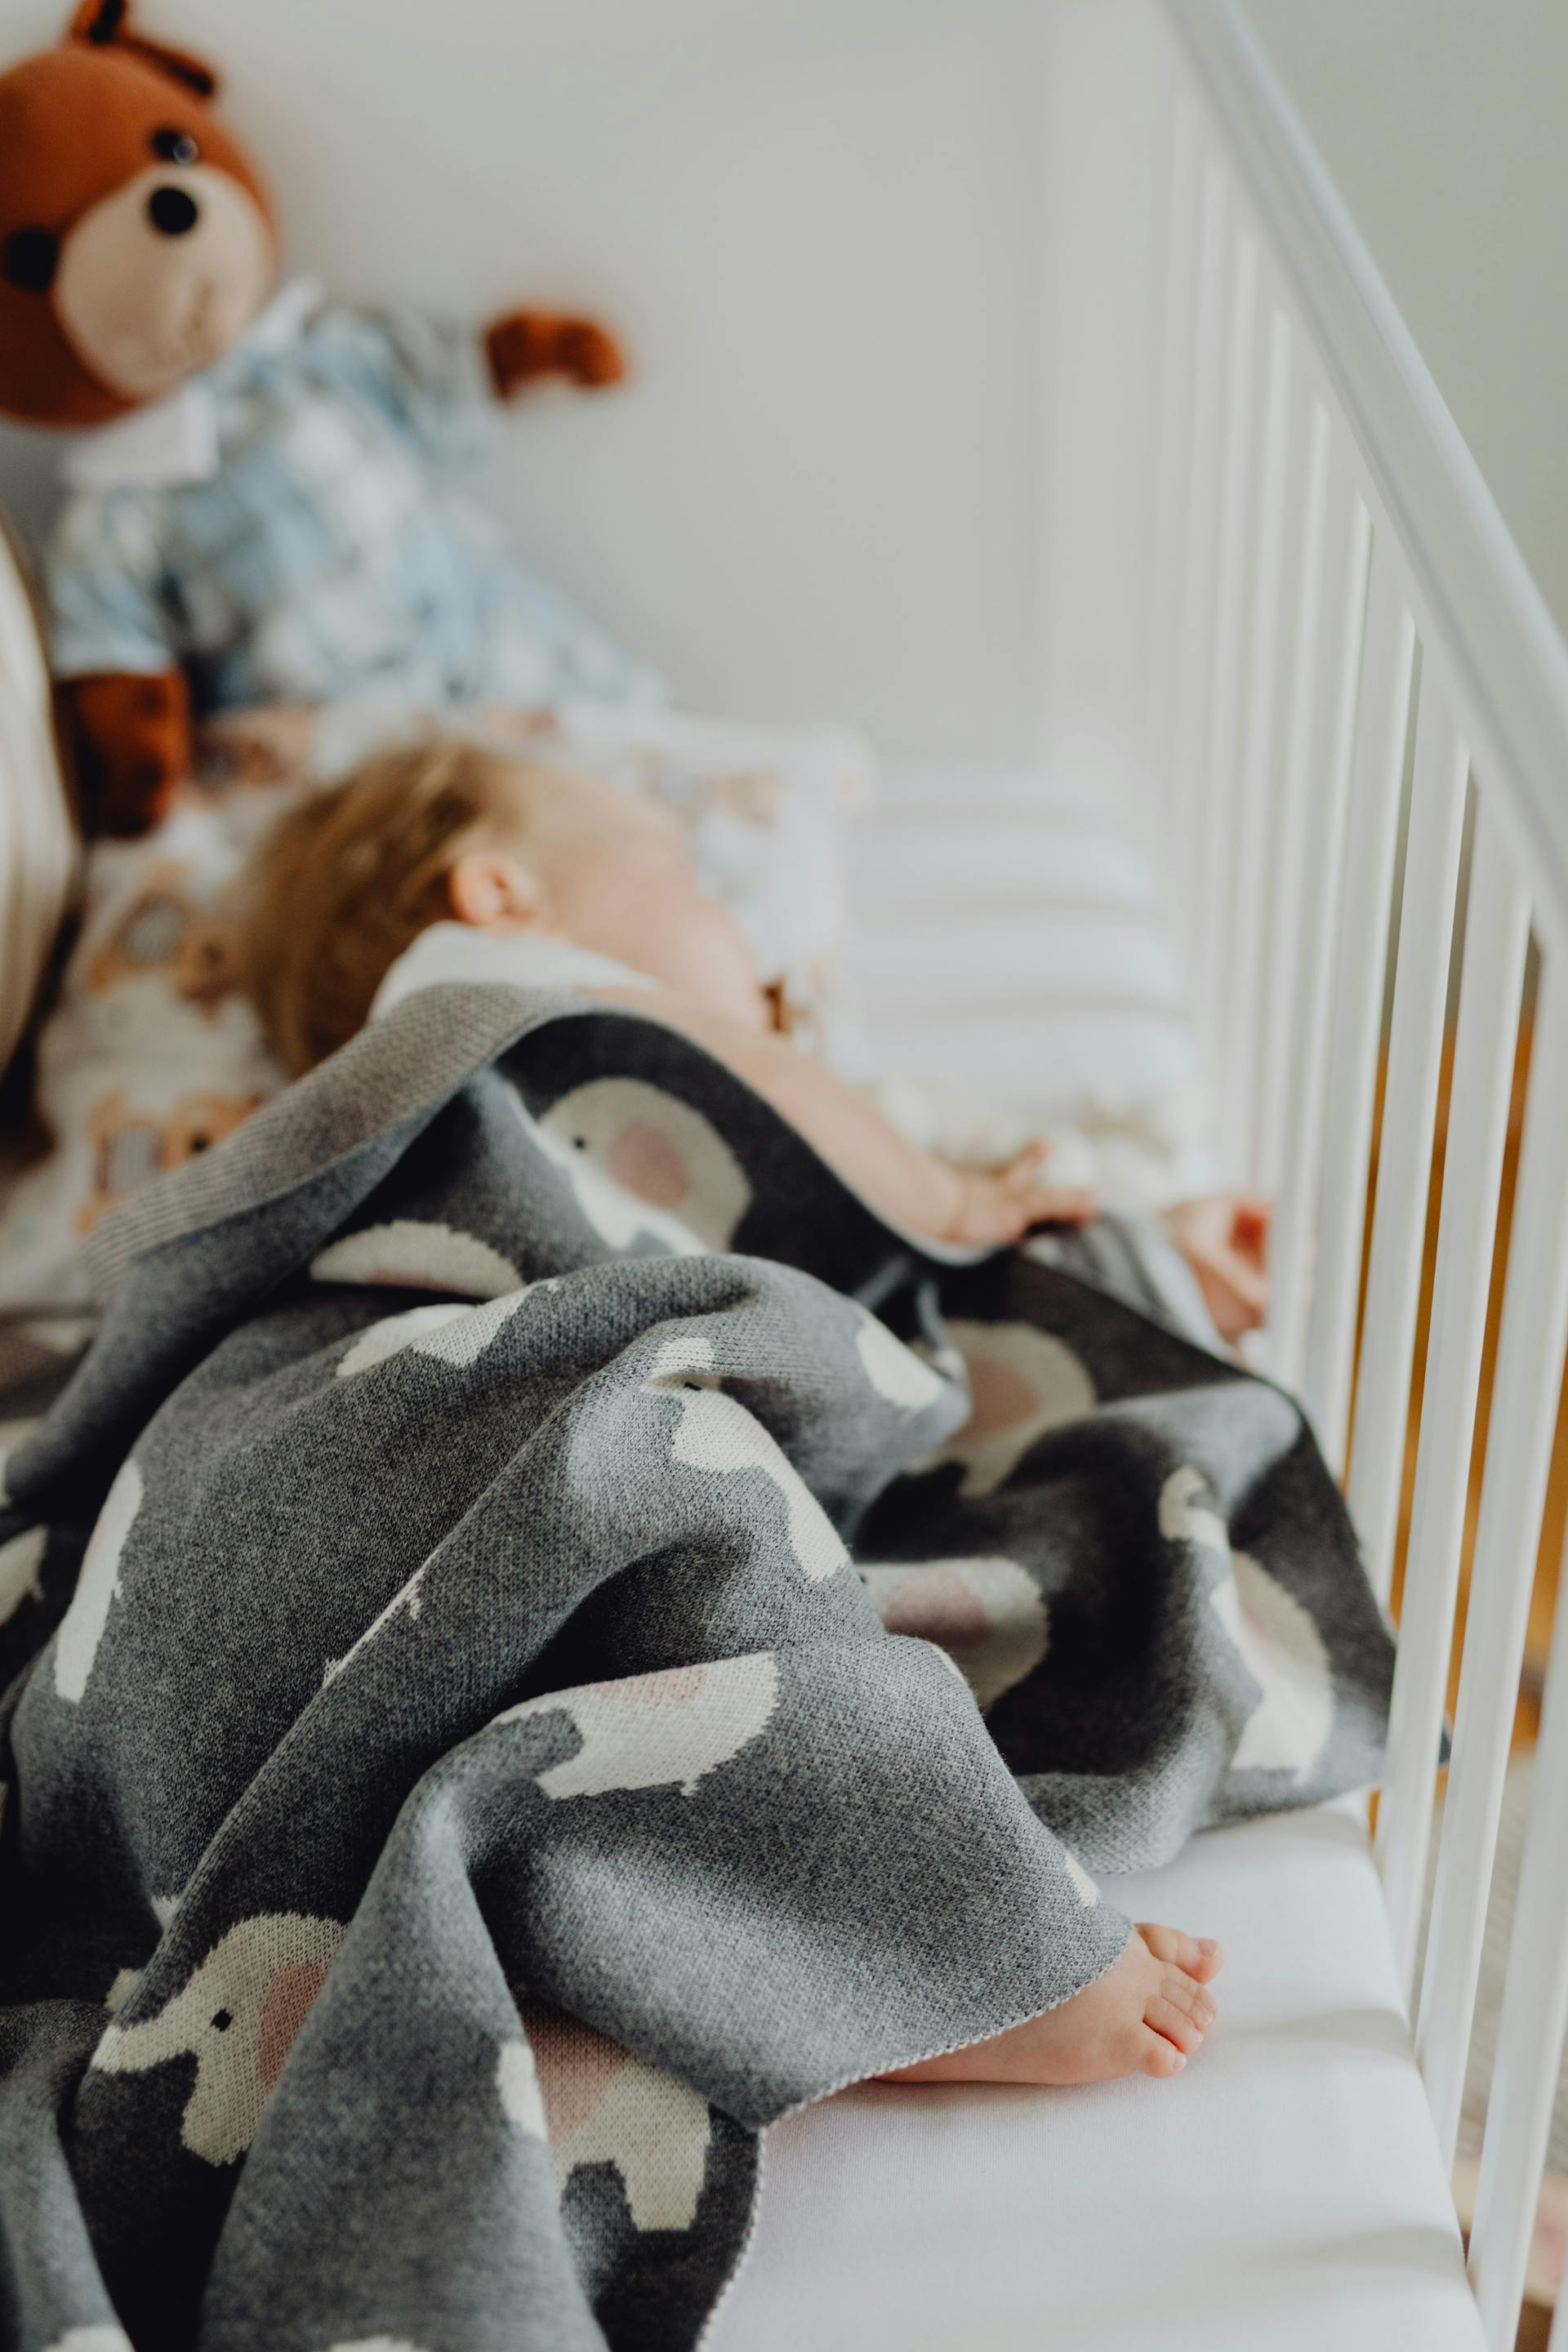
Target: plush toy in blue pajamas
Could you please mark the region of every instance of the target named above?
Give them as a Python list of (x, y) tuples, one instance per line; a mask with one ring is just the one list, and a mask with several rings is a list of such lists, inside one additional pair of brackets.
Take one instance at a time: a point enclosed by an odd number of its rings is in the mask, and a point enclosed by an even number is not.
[(618, 347), (592, 320), (535, 310), (504, 314), (479, 336), (407, 313), (352, 310), (300, 284), (272, 295), (278, 261), (271, 205), (252, 162), (210, 109), (216, 79), (203, 62), (143, 37), (123, 0), (81, 0), (60, 46), (0, 73), (0, 414), (75, 429), (65, 464), (68, 494), (45, 567), (53, 661), (78, 742), (89, 813), (104, 829), (134, 833), (157, 818), (188, 759), (191, 710), (273, 699), (310, 702), (382, 690), (428, 707), (654, 699), (660, 687), (513, 558), (461, 478), (486, 446), (495, 401), (549, 373), (596, 387), (623, 373)]
[(463, 480), (489, 445), (496, 409), (483, 347), (470, 331), (447, 330), (416, 313), (358, 310), (323, 303), (310, 286), (286, 288), (232, 352), (157, 406), (84, 437), (64, 461), (69, 494), (48, 548), (47, 585), (53, 657), (58, 676), (158, 672), (180, 663), (206, 708), (275, 699), (310, 703), (393, 681), (425, 702), (619, 700), (652, 694), (656, 684), (511, 555)]

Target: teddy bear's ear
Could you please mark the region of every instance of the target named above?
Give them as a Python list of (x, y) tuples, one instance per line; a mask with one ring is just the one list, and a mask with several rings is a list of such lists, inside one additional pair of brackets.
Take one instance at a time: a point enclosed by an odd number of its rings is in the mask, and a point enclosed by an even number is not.
[(207, 100), (218, 90), (218, 77), (203, 61), (188, 53), (146, 38), (130, 26), (131, 0), (80, 0), (68, 28), (65, 39), (93, 47), (113, 47), (128, 53)]

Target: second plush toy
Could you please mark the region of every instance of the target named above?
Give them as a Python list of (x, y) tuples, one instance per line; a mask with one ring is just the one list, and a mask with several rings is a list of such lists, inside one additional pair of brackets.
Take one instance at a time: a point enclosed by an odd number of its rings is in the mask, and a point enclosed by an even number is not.
[(68, 494), (46, 561), (52, 657), (79, 742), (88, 811), (105, 831), (136, 832), (155, 822), (188, 759), (191, 711), (275, 699), (306, 703), (381, 689), (428, 706), (652, 698), (659, 686), (512, 556), (458, 478), (483, 451), (493, 403), (549, 374), (592, 388), (618, 381), (624, 363), (614, 340), (591, 320), (531, 310), (502, 316), (479, 334), (412, 313), (350, 310), (302, 283), (278, 291), (273, 213), (256, 167), (211, 110), (216, 79), (205, 65), (135, 32), (125, 0), (85, 0), (60, 45), (0, 74), (0, 413), (75, 430), (63, 465)]

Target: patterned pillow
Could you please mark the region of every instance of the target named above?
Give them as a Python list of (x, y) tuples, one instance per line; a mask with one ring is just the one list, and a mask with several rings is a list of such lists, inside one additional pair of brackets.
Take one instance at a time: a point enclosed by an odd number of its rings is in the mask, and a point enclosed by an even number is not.
[(54, 740), (49, 677), (29, 574), (4, 515), (0, 514), (0, 1071), (5, 1070), (26, 1023), (70, 894), (77, 861), (74, 826)]
[[(38, 1044), (37, 1106), (49, 1138), (47, 1151), (18, 1175), (0, 1206), (0, 1307), (78, 1301), (86, 1295), (79, 1244), (101, 1215), (149, 1179), (216, 1143), (286, 1081), (238, 981), (236, 942), (223, 904), (247, 854), (289, 803), (417, 721), (413, 714), (369, 702), (312, 710), (271, 706), (207, 722), (192, 774), (163, 826), (134, 843), (95, 843), (87, 857), (80, 927)], [(765, 978), (779, 984), (804, 1041), (830, 1046), (848, 1023), (836, 967), (843, 920), (846, 820), (870, 793), (870, 758), (856, 739), (836, 732), (757, 730), (676, 713), (579, 709), (543, 712), (489, 710), (463, 723), (499, 747), (596, 771), (663, 798), (684, 817), (706, 886), (730, 906), (752, 940)], [(34, 1339), (75, 1341), (73, 1327), (37, 1325)]]

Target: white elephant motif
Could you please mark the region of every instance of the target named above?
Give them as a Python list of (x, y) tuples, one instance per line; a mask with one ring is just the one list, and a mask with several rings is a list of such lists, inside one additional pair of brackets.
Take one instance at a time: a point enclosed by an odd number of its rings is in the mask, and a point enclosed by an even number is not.
[(405, 2338), (393, 2338), (384, 2334), (372, 2337), (349, 2340), (339, 2339), (327, 2348), (327, 2352), (426, 2352), (426, 2348)]
[(638, 1079), (606, 1077), (590, 1081), (558, 1099), (541, 1118), (522, 1110), (525, 1122), (548, 1153), (569, 1174), (579, 1208), (601, 1238), (614, 1248), (626, 1248), (640, 1234), (651, 1234), (674, 1253), (687, 1255), (726, 1250), (752, 1200), (752, 1189), (733, 1152), (707, 1118), (681, 1099)]
[(1040, 1435), (1091, 1412), (1098, 1400), (1094, 1383), (1079, 1358), (1061, 1339), (1022, 1322), (987, 1323), (957, 1318), (947, 1325), (951, 1344), (962, 1356), (971, 1394), (971, 1412), (966, 1423), (913, 1467), (924, 1471), (952, 1461), (963, 1467), (959, 1492), (966, 1496), (989, 1495), (1003, 1485)]
[(1331, 1666), (1321, 1633), (1310, 1612), (1250, 1554), (1233, 1550), (1225, 1521), (1213, 1507), (1208, 1481), (1190, 1465), (1170, 1473), (1162, 1490), (1159, 1507), (1160, 1530), (1167, 1540), (1189, 1542), (1218, 1557), (1222, 1570), (1209, 1595), (1210, 1604), (1263, 1696), (1244, 1727), (1231, 1769), (1286, 1770), (1300, 1781), (1309, 1775), (1331, 1734), (1334, 1708)]
[(712, 1370), (712, 1346), (701, 1333), (690, 1332), (663, 1343), (645, 1387), (651, 1391), (673, 1395), (682, 1411), (672, 1443), (671, 1459), (691, 1469), (721, 1475), (759, 1469), (773, 1482), (785, 1504), (790, 1543), (799, 1567), (810, 1582), (825, 1581), (846, 1566), (849, 1553), (824, 1509), (772, 1436), (743, 1404), (725, 1392)]
[(542, 1771), (536, 1785), (551, 1800), (677, 1784), (687, 1798), (696, 1793), (703, 1779), (728, 1762), (763, 1733), (777, 1705), (778, 1674), (773, 1653), (760, 1654), (595, 1684), (531, 1699), (493, 1718), (500, 1726), (562, 1712), (572, 1721), (582, 1743), (575, 1755)]
[(120, 1566), (127, 1540), (144, 1499), (143, 1479), (135, 1460), (127, 1458), (110, 1487), (84, 1554), (74, 1595), (56, 1635), (54, 1667), (55, 1690), (67, 1701), (79, 1704), (84, 1696), (107, 1625), (111, 1601), (121, 1594)]
[(106, 2073), (142, 2072), (184, 2055), (195, 2055), (197, 2074), (182, 2118), (182, 2142), (213, 2166), (235, 2161), (248, 2147), (274, 2084), (334, 1958), (343, 1930), (337, 1921), (284, 1912), (251, 1917), (229, 1928), (202, 1960), (182, 1990), (153, 2018), (109, 2025), (91, 2060), (92, 2068)]
[(328, 1245), (310, 1264), (310, 1276), (318, 1282), (449, 1291), (479, 1300), (494, 1299), (521, 1287), (521, 1273), (499, 1252), (478, 1237), (435, 1222), (398, 1219), (354, 1232)]
[(941, 1371), (895, 1336), (879, 1319), (863, 1310), (856, 1339), (858, 1353), (870, 1385), (886, 1401), (910, 1412), (925, 1410), (939, 1400), (948, 1386)]
[(708, 2103), (675, 2076), (649, 2064), (591, 2027), (560, 2012), (528, 2006), (522, 2012), (530, 2041), (504, 2044), (498, 2059), (497, 2085), (503, 2111), (515, 2126), (547, 2142), (558, 2193), (563, 2192), (572, 2174), (582, 2166), (608, 2163), (620, 2174), (633, 2224), (637, 2230), (688, 2230), (695, 2221), (704, 2182), (711, 2124)]
[(1018, 1563), (1007, 1558), (976, 1558), (898, 1565), (862, 1565), (860, 1571), (869, 1597), (889, 1632), (931, 1642), (954, 1661), (984, 1712), (1036, 1668), (1046, 1654), (1049, 1638), (1049, 1612), (1035, 1581)]
[(327, 2352), (426, 2352), (426, 2348), (405, 2338), (393, 2338), (384, 2334), (372, 2337), (349, 2340), (339, 2339), (327, 2348)]
[(358, 1336), (336, 1366), (338, 1379), (353, 1378), (405, 1350), (463, 1370), (476, 1362), (534, 1292), (555, 1287), (554, 1278), (538, 1285), (525, 1285), (475, 1307), (441, 1303), (414, 1307), (377, 1321)]
[(1205, 1476), (1191, 1465), (1184, 1465), (1168, 1475), (1162, 1488), (1158, 1508), (1158, 1521), (1162, 1536), (1168, 1541), (1188, 1542), (1215, 1551), (1228, 1561), (1232, 1554), (1226, 1522), (1213, 1507), (1212, 1491)]

